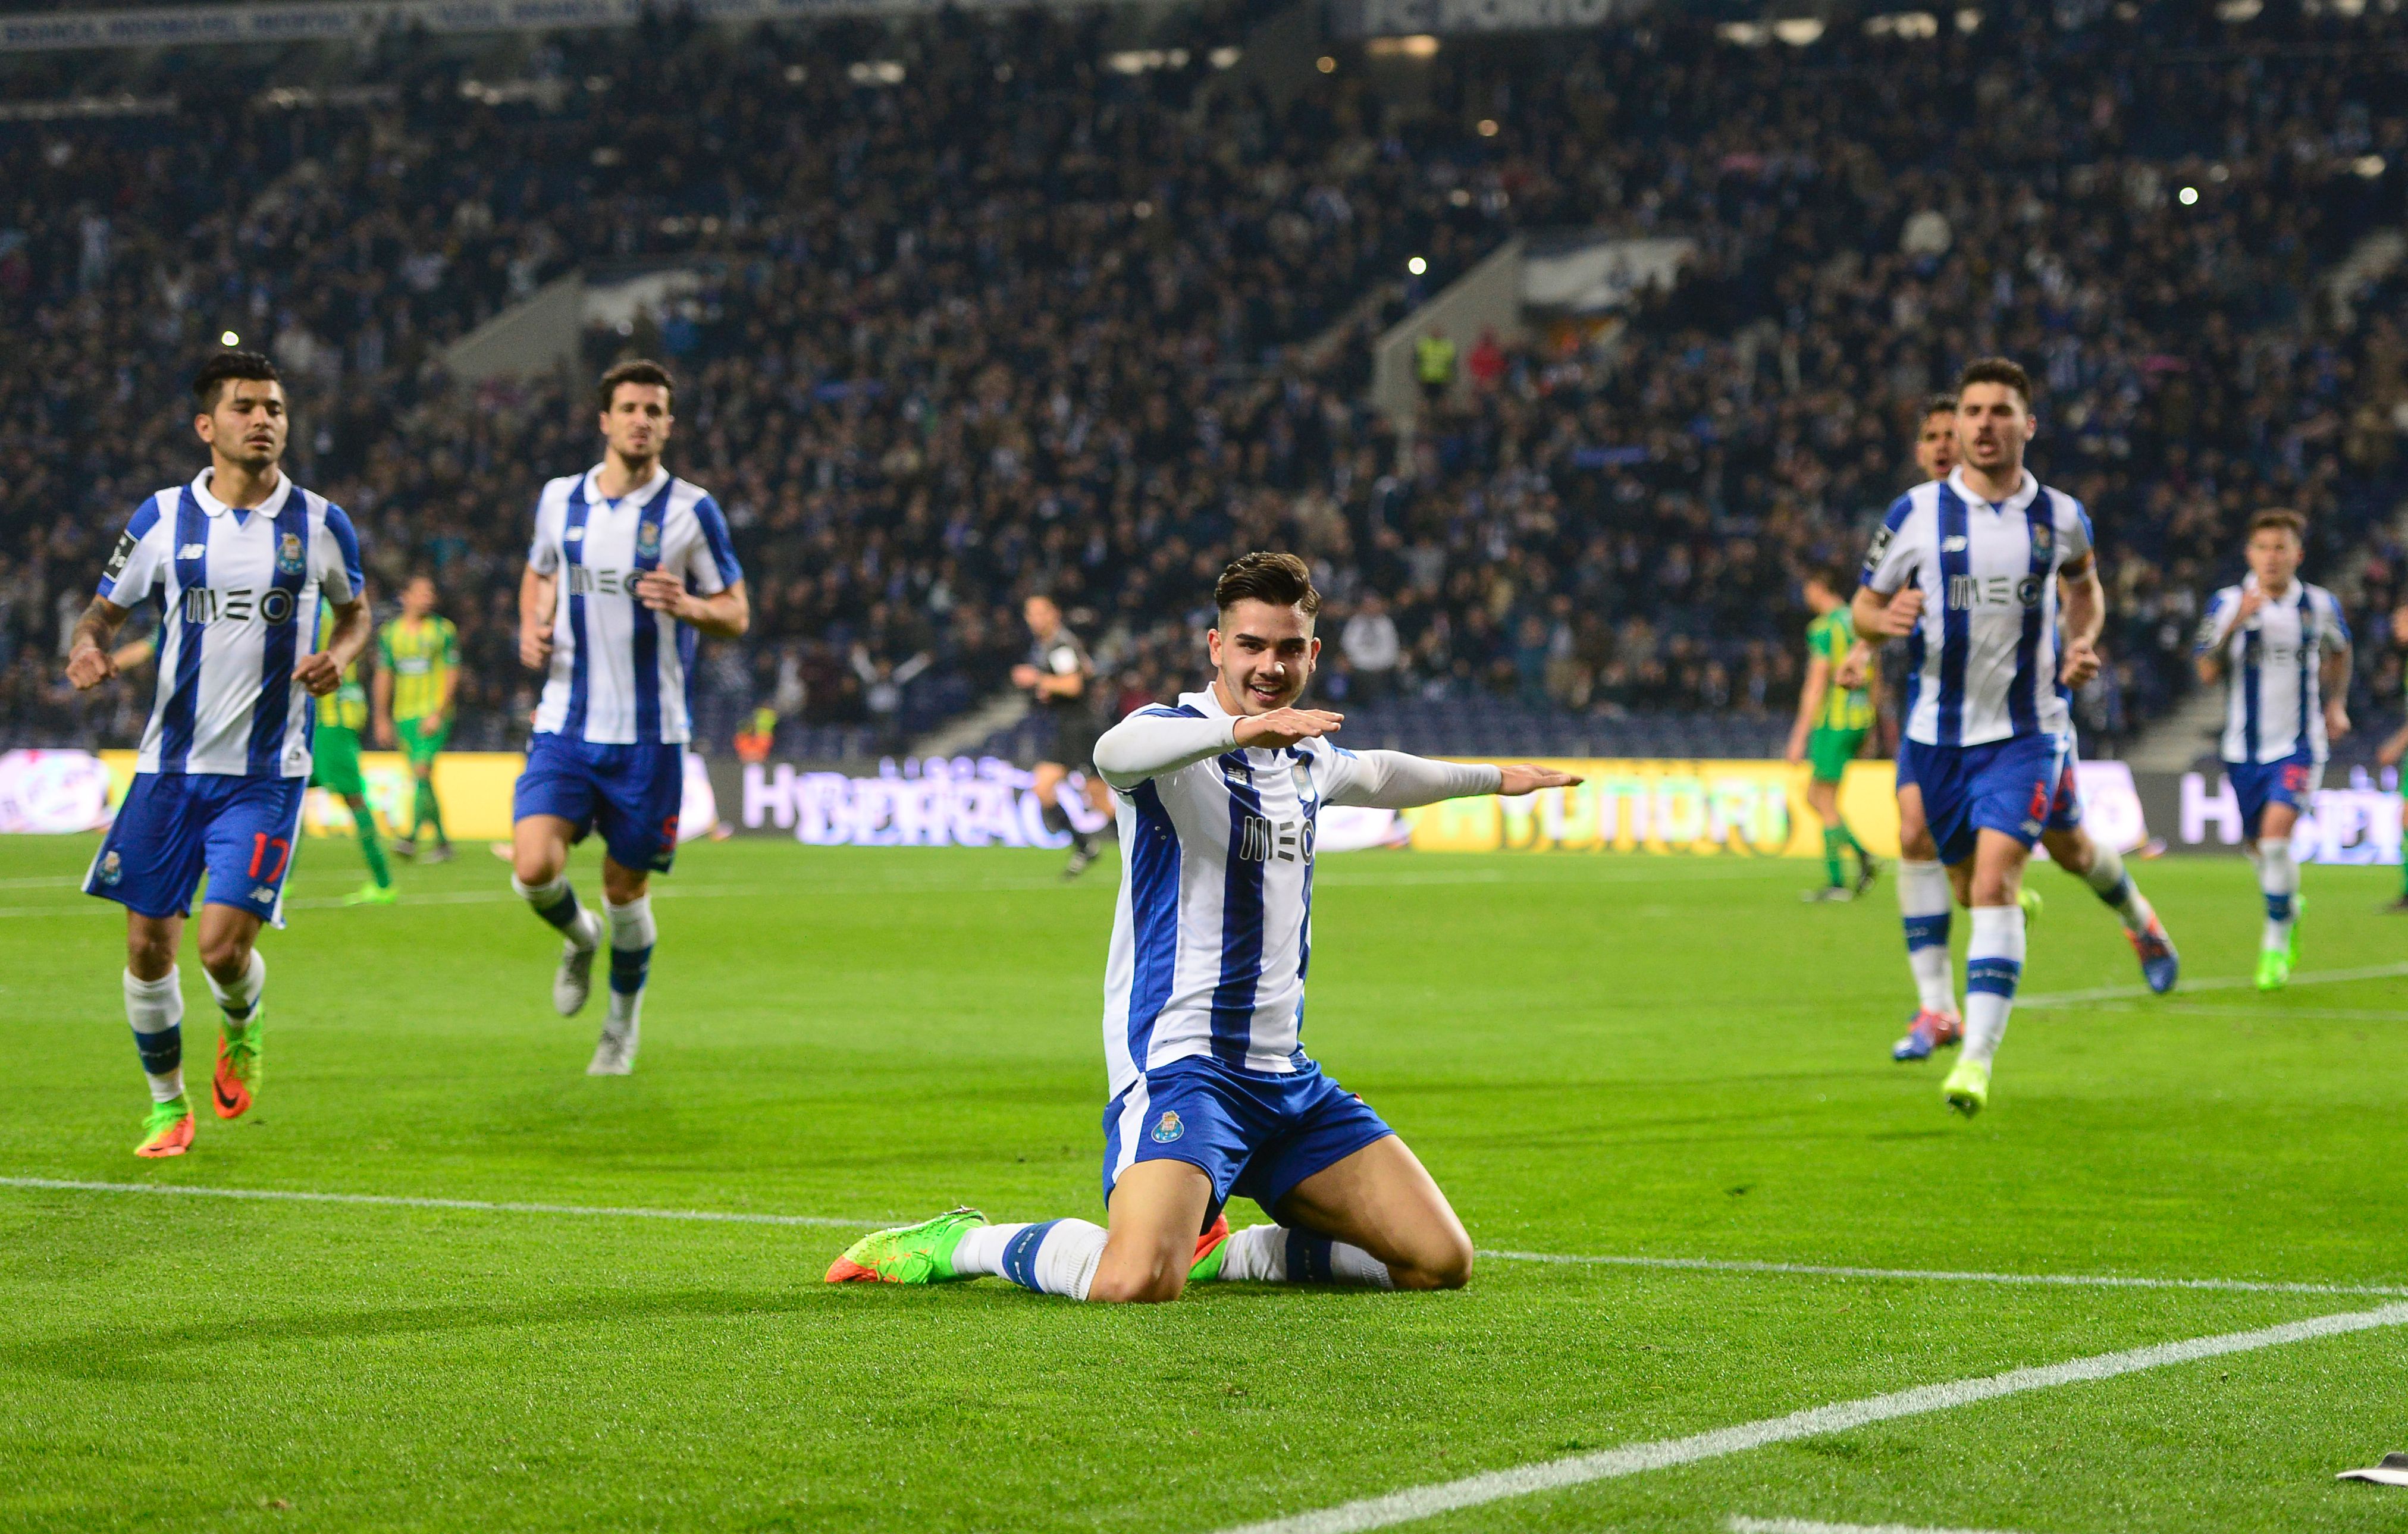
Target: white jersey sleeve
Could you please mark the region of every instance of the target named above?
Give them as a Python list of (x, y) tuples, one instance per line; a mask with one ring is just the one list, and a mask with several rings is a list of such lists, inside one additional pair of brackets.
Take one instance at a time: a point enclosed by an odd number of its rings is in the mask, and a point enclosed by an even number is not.
[(1385, 809), (1405, 809), (1453, 798), (1497, 792), (1501, 785), (1501, 769), (1493, 765), (1449, 763), (1390, 751), (1370, 751), (1358, 753), (1332, 746), (1323, 755), (1326, 778), (1325, 804)]
[(702, 595), (714, 595), (743, 580), (724, 515), (712, 497), (706, 494), (698, 496), (692, 505), (693, 534), (683, 550), (680, 566), (690, 588)]
[(2077, 563), (2094, 553), (2095, 540), (2091, 522), (2086, 508), (2071, 495), (2042, 491), (2050, 495), (2056, 511), (2054, 521), (2057, 538), (2061, 554), (2058, 564), (2060, 573), (2065, 566)]
[(1916, 507), (1912, 492), (1894, 502), (1872, 538), (1860, 573), (1861, 584), (1886, 598), (1906, 585), (1916, 583), (1924, 562), (1926, 539), (1912, 535)]
[(311, 549), (311, 571), (326, 602), (344, 604), (356, 599), (366, 588), (357, 536), (344, 509), (328, 502)]
[(151, 495), (136, 507), (110, 556), (97, 589), (97, 595), (119, 607), (130, 609), (146, 600), (159, 584), (164, 571), (172, 564), (173, 519), (162, 516), (164, 510), (172, 509), (181, 487)]
[(1235, 748), (1235, 720), (1226, 717), (1211, 719), (1193, 708), (1157, 705), (1137, 710), (1104, 733), (1096, 744), (1093, 759), (1100, 775), (1115, 789), (1125, 792), (1151, 779), (1169, 774)]
[(566, 487), (574, 482), (573, 478), (550, 481), (540, 494), (535, 509), (533, 536), (528, 553), (528, 564), (538, 575), (549, 576), (556, 574), (562, 564), (560, 541), (564, 525)]
[(2309, 586), (2309, 590), (2316, 615), (2323, 627), (2321, 642), (2328, 652), (2344, 650), (2350, 647), (2353, 640), (2342, 606), (2333, 592), (2320, 586)]

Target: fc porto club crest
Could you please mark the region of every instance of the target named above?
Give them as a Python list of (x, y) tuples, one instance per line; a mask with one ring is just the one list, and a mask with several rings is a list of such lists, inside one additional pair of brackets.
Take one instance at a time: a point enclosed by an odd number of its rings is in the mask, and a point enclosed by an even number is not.
[(1184, 1125), (1175, 1111), (1166, 1110), (1150, 1131), (1151, 1139), (1159, 1143), (1170, 1143), (1181, 1139), (1184, 1131)]
[(1294, 786), (1299, 801), (1310, 801), (1313, 796), (1313, 788), (1309, 760), (1300, 754), (1290, 763), (1290, 771)]
[(636, 537), (635, 552), (638, 558), (643, 560), (657, 560), (661, 552), (661, 527), (658, 522), (647, 519), (639, 523)]
[(2032, 548), (2038, 552), (2046, 553), (2051, 550), (2053, 543), (2053, 529), (2049, 523), (2033, 518), (2030, 530), (2030, 540)]
[(297, 575), (304, 570), (304, 555), (302, 539), (296, 533), (285, 532), (280, 537), (277, 560), (278, 569), (283, 574)]
[(99, 868), (99, 882), (106, 887), (114, 887), (122, 881), (122, 869), (120, 853), (111, 849), (102, 858)]

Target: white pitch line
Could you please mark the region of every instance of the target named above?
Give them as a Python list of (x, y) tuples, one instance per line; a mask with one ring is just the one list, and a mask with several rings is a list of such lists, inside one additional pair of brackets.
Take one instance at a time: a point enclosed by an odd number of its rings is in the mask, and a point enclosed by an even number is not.
[[(1618, 1267), (1749, 1275), (1779, 1275), (2126, 1289), (2156, 1289), (2375, 1297), (2408, 1297), (2408, 1286), (2325, 1283), (1902, 1269), (1726, 1259), (1565, 1254), (1483, 1249), (1478, 1254), (1488, 1259), (1556, 1265)], [(0, 1187), (68, 1192), (150, 1194), (263, 1201), (315, 1203), (837, 1228), (873, 1228), (898, 1219), (896, 1215), (861, 1218), (481, 1200), (295, 1190), (245, 1189), (160, 1183), (134, 1183), (0, 1175)]]
[(1949, 1410), (2022, 1393), (2079, 1383), (2312, 1340), (2408, 1325), (2408, 1302), (2368, 1311), (2340, 1313), (2249, 1331), (2207, 1336), (1842, 1402), (1721, 1429), (1502, 1469), (1369, 1498), (1314, 1512), (1232, 1527), (1222, 1534), (1357, 1534), (1499, 1500), (1708, 1460), (1770, 1445), (1846, 1432), (1884, 1421)]
[(1844, 1524), (1786, 1518), (1768, 1519), (1734, 1516), (1725, 1525), (1729, 1534), (2004, 1534), (1998, 1531), (1931, 1527), (1893, 1524), (1872, 1525)]
[[(2015, 997), (2015, 1005), (2020, 1009), (2057, 1007), (2090, 1002), (2150, 996), (2154, 994), (2145, 985), (2122, 985), (2054, 993), (2042, 993)], [(2408, 962), (2355, 968), (2295, 973), (2290, 978), (2290, 984), (2335, 983), (2408, 976)], [(2184, 979), (2172, 996), (2177, 1000), (2189, 992), (2251, 988), (2255, 983), (2254, 976), (2213, 976)]]
[(870, 1229), (889, 1223), (889, 1217), (857, 1218), (574, 1205), (283, 1190), (249, 1190), (158, 1183), (126, 1183), (24, 1177), (0, 1177), (0, 1186), (40, 1190), (163, 1195), (258, 1201), (342, 1204), (457, 1211), (652, 1219), (673, 1221)]
[(1685, 1258), (1633, 1255), (1586, 1255), (1480, 1249), (1477, 1255), (1497, 1260), (1574, 1266), (1593, 1266), (1729, 1273), (2074, 1287), (2344, 1296), (2375, 1297), (2408, 1297), (2408, 1285), (2129, 1276), (1908, 1269), (1731, 1259)]

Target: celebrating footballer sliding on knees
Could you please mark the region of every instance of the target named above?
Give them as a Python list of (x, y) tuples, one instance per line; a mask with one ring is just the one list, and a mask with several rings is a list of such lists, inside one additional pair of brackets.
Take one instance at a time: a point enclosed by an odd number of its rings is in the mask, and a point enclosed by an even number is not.
[[(1214, 680), (1174, 706), (1140, 709), (1097, 741), (1094, 763), (1115, 792), (1125, 869), (1106, 971), (1104, 1044), (1111, 1080), (1102, 1170), (1110, 1227), (1073, 1218), (1002, 1226), (968, 1208), (858, 1240), (828, 1269), (827, 1282), (945, 1283), (996, 1275), (1036, 1291), (1102, 1301), (1175, 1299), (1188, 1283), (1216, 1280), (1353, 1283), (1383, 1288), (1456, 1288), (1469, 1280), (1474, 1251), (1458, 1218), (1422, 1164), (1372, 1109), (1323, 1073), (1300, 1046), (1317, 812), (1326, 804), (1399, 809), (1477, 794), (1523, 795), (1581, 780), (1535, 766), (1455, 765), (1386, 751), (1350, 752), (1333, 744), (1343, 716), (1299, 706), (1321, 649), (1313, 628), (1320, 601), (1303, 562), (1289, 554), (1254, 552), (1231, 563), (1215, 586), (1218, 624), (1207, 637)], [(1222, 1209), (1233, 1194), (1254, 1198), (1277, 1220), (1231, 1234)]]

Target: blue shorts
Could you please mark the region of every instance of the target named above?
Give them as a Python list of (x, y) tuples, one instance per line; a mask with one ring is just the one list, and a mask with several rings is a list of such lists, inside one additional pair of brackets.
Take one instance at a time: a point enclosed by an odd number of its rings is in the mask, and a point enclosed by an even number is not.
[(513, 823), (534, 815), (554, 815), (571, 823), (576, 841), (599, 829), (610, 858), (627, 869), (666, 873), (670, 870), (678, 844), (678, 820), (683, 794), (683, 744), (600, 744), (568, 739), (556, 733), (537, 733), (513, 794)]
[(1107, 1205), (1119, 1174), (1137, 1162), (1173, 1158), (1199, 1167), (1212, 1181), (1214, 1213), (1234, 1193), (1272, 1211), (1297, 1183), (1394, 1132), (1373, 1111), (1307, 1060), (1296, 1073), (1271, 1074), (1230, 1067), (1198, 1055), (1154, 1068), (1109, 1105), (1104, 1115), (1103, 1188)]
[(2287, 757), (2272, 763), (2224, 763), (2225, 771), (2242, 814), (2243, 839), (2257, 839), (2264, 810), (2270, 804), (2286, 805), (2296, 811), (2306, 810), (2321, 781), (2323, 765), (2313, 760), (2312, 752), (2303, 748)]
[(2044, 831), (2071, 829), (2080, 824), (2081, 813), (2071, 736), (2035, 734), (1971, 746), (1939, 747), (1908, 740), (1900, 742), (1897, 770), (1898, 786), (1920, 788), (1926, 819), (1943, 864), (1954, 866), (1972, 856), (1981, 828), (1992, 829), (2014, 838), (2028, 850)]
[(137, 773), (85, 879), (84, 893), (119, 902), (136, 913), (156, 918), (189, 915), (194, 892), (205, 871), (208, 877), (207, 903), (234, 907), (281, 927), (281, 894), (299, 843), (306, 779), (178, 773)]

